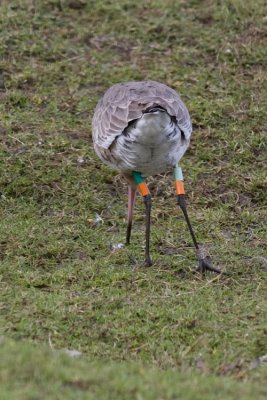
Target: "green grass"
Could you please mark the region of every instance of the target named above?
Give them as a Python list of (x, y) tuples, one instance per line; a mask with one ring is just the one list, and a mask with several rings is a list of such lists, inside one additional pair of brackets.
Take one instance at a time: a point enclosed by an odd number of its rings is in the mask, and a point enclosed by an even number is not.
[[(266, 79), (267, 33), (265, 1), (163, 1), (152, 0), (148, 2), (61, 0), (4, 2), (0, 6), (0, 192), (1, 197), (0, 226), (1, 293), (0, 298), (1, 369), (0, 376), (5, 398), (42, 398), (45, 390), (48, 398), (176, 399), (212, 399), (220, 393), (222, 398), (266, 398), (266, 363), (251, 369), (252, 361), (267, 353), (266, 293), (267, 201)], [(218, 277), (193, 274), (196, 262), (189, 234), (175, 200), (171, 175), (152, 177), (149, 182), (153, 197), (152, 256), (155, 265), (149, 269), (140, 267), (144, 254), (144, 209), (141, 199), (137, 201), (132, 244), (129, 248), (113, 251), (110, 246), (125, 240), (126, 183), (98, 160), (92, 149), (91, 120), (96, 102), (111, 84), (121, 81), (149, 78), (165, 82), (180, 92), (191, 113), (194, 131), (190, 148), (182, 162), (190, 214), (197, 236), (211, 253), (214, 264), (230, 274)], [(82, 351), (82, 358), (78, 360), (60, 354), (65, 348)], [(104, 222), (96, 223), (96, 215), (100, 215)], [(48, 349), (50, 341), (54, 350)]]
[[(226, 377), (220, 378), (214, 376), (207, 380), (204, 375), (199, 373), (181, 372), (174, 370), (161, 371), (154, 367), (139, 363), (111, 362), (103, 366), (103, 363), (81, 359), (72, 359), (61, 353), (53, 353), (47, 349), (34, 347), (24, 344), (17, 344), (13, 342), (6, 342), (0, 349), (0, 365), (1, 399), (6, 400), (13, 398), (18, 398), (22, 400), (47, 398), (52, 399), (116, 399), (120, 400), (129, 399), (164, 399), (168, 400), (180, 398), (187, 400), (197, 400), (202, 399), (213, 400), (213, 398), (235, 400), (237, 393), (245, 400), (250, 400), (251, 398), (266, 399), (266, 388), (262, 388), (254, 384), (233, 381)], [(198, 387), (196, 392), (192, 392), (192, 386)], [(13, 380), (16, 375), (15, 383)]]

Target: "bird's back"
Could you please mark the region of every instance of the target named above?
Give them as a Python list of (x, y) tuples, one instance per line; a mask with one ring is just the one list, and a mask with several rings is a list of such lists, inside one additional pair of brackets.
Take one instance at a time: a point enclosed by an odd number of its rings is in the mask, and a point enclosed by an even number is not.
[(142, 82), (131, 82), (115, 85), (110, 88), (99, 102), (96, 108), (93, 120), (93, 136), (94, 148), (101, 159), (111, 166), (122, 171), (138, 170), (146, 175), (155, 174), (163, 171), (167, 167), (176, 163), (182, 156), (188, 147), (192, 128), (188, 110), (176, 92), (164, 84), (152, 81), (144, 81)]

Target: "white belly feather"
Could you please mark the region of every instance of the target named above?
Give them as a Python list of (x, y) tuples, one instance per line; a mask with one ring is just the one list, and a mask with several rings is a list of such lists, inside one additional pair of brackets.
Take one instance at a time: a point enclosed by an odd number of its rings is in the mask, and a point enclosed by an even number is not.
[(134, 125), (129, 127), (126, 131), (118, 137), (112, 150), (117, 162), (117, 167), (122, 171), (126, 172), (135, 170), (140, 172), (145, 176), (161, 173), (171, 166), (175, 166), (182, 157), (189, 145), (189, 141), (182, 139), (181, 132), (175, 122), (172, 121), (169, 115), (165, 112), (157, 111), (159, 112), (148, 113), (144, 114)]

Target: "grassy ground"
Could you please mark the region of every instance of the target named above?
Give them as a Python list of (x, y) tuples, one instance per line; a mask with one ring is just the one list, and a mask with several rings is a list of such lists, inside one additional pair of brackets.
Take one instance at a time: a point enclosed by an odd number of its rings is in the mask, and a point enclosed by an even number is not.
[[(179, 396), (189, 399), (229, 398), (266, 398), (266, 365), (254, 361), (267, 353), (266, 258), (267, 232), (266, 171), (266, 104), (267, 9), (265, 0), (189, 1), (119, 1), (50, 0), (45, 1), (15, 0), (11, 3), (4, 0), (0, 6), (0, 70), (1, 212), (0, 225), (1, 293), (0, 297), (1, 363), (0, 378), (6, 400), (23, 393), (24, 398), (42, 398), (45, 389), (49, 398), (175, 399)], [(229, 272), (229, 276), (215, 277), (209, 274), (204, 278), (192, 273), (195, 267), (195, 257), (184, 221), (176, 205), (170, 176), (155, 177), (149, 181), (153, 197), (152, 257), (155, 263), (151, 269), (137, 268), (133, 260), (142, 261), (144, 242), (144, 213), (142, 201), (137, 203), (132, 246), (114, 252), (111, 245), (125, 241), (126, 184), (99, 161), (92, 151), (90, 132), (91, 117), (97, 100), (113, 82), (151, 78), (168, 84), (180, 92), (192, 115), (194, 130), (191, 147), (182, 163), (185, 176), (190, 215), (198, 237), (211, 253), (214, 264)], [(60, 354), (63, 349), (76, 349), (82, 353), (80, 361)]]
[(18, 399), (22, 400), (35, 399), (83, 399), (87, 400), (104, 399), (114, 399), (118, 400), (133, 399), (166, 399), (205, 400), (221, 399), (236, 400), (238, 394), (243, 400), (250, 400), (254, 398), (261, 400), (266, 399), (266, 390), (255, 383), (249, 385), (241, 382), (236, 382), (229, 378), (223, 378), (212, 376), (208, 379), (199, 373), (179, 372), (173, 369), (164, 371), (139, 363), (117, 363), (113, 361), (107, 363), (84, 360), (72, 359), (60, 353), (52, 354), (43, 348), (34, 348), (24, 344), (16, 344), (12, 342), (6, 342), (4, 348), (0, 347), (0, 364), (1, 368), (0, 377), (2, 381), (1, 390), (1, 400)]

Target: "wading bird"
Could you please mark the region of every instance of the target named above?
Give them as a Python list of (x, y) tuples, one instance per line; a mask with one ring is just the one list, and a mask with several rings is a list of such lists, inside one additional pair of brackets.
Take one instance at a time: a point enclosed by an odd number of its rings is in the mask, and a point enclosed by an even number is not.
[(209, 258), (198, 244), (189, 219), (186, 206), (182, 171), (178, 163), (188, 148), (192, 131), (192, 126), (188, 110), (178, 94), (171, 88), (161, 83), (153, 81), (138, 81), (117, 84), (109, 88), (97, 104), (93, 118), (92, 130), (93, 142), (95, 151), (102, 161), (111, 167), (121, 172), (128, 182), (128, 218), (126, 238), (126, 244), (130, 243), (133, 213), (137, 187), (143, 197), (146, 210), (146, 232), (145, 263), (146, 267), (152, 265), (150, 254), (150, 233), (151, 195), (145, 181), (145, 177), (150, 176), (164, 172), (168, 168), (172, 166), (174, 173), (177, 201), (182, 211), (189, 229), (196, 251), (199, 265), (197, 269), (203, 273), (207, 270), (219, 273), (220, 271), (213, 267)]

